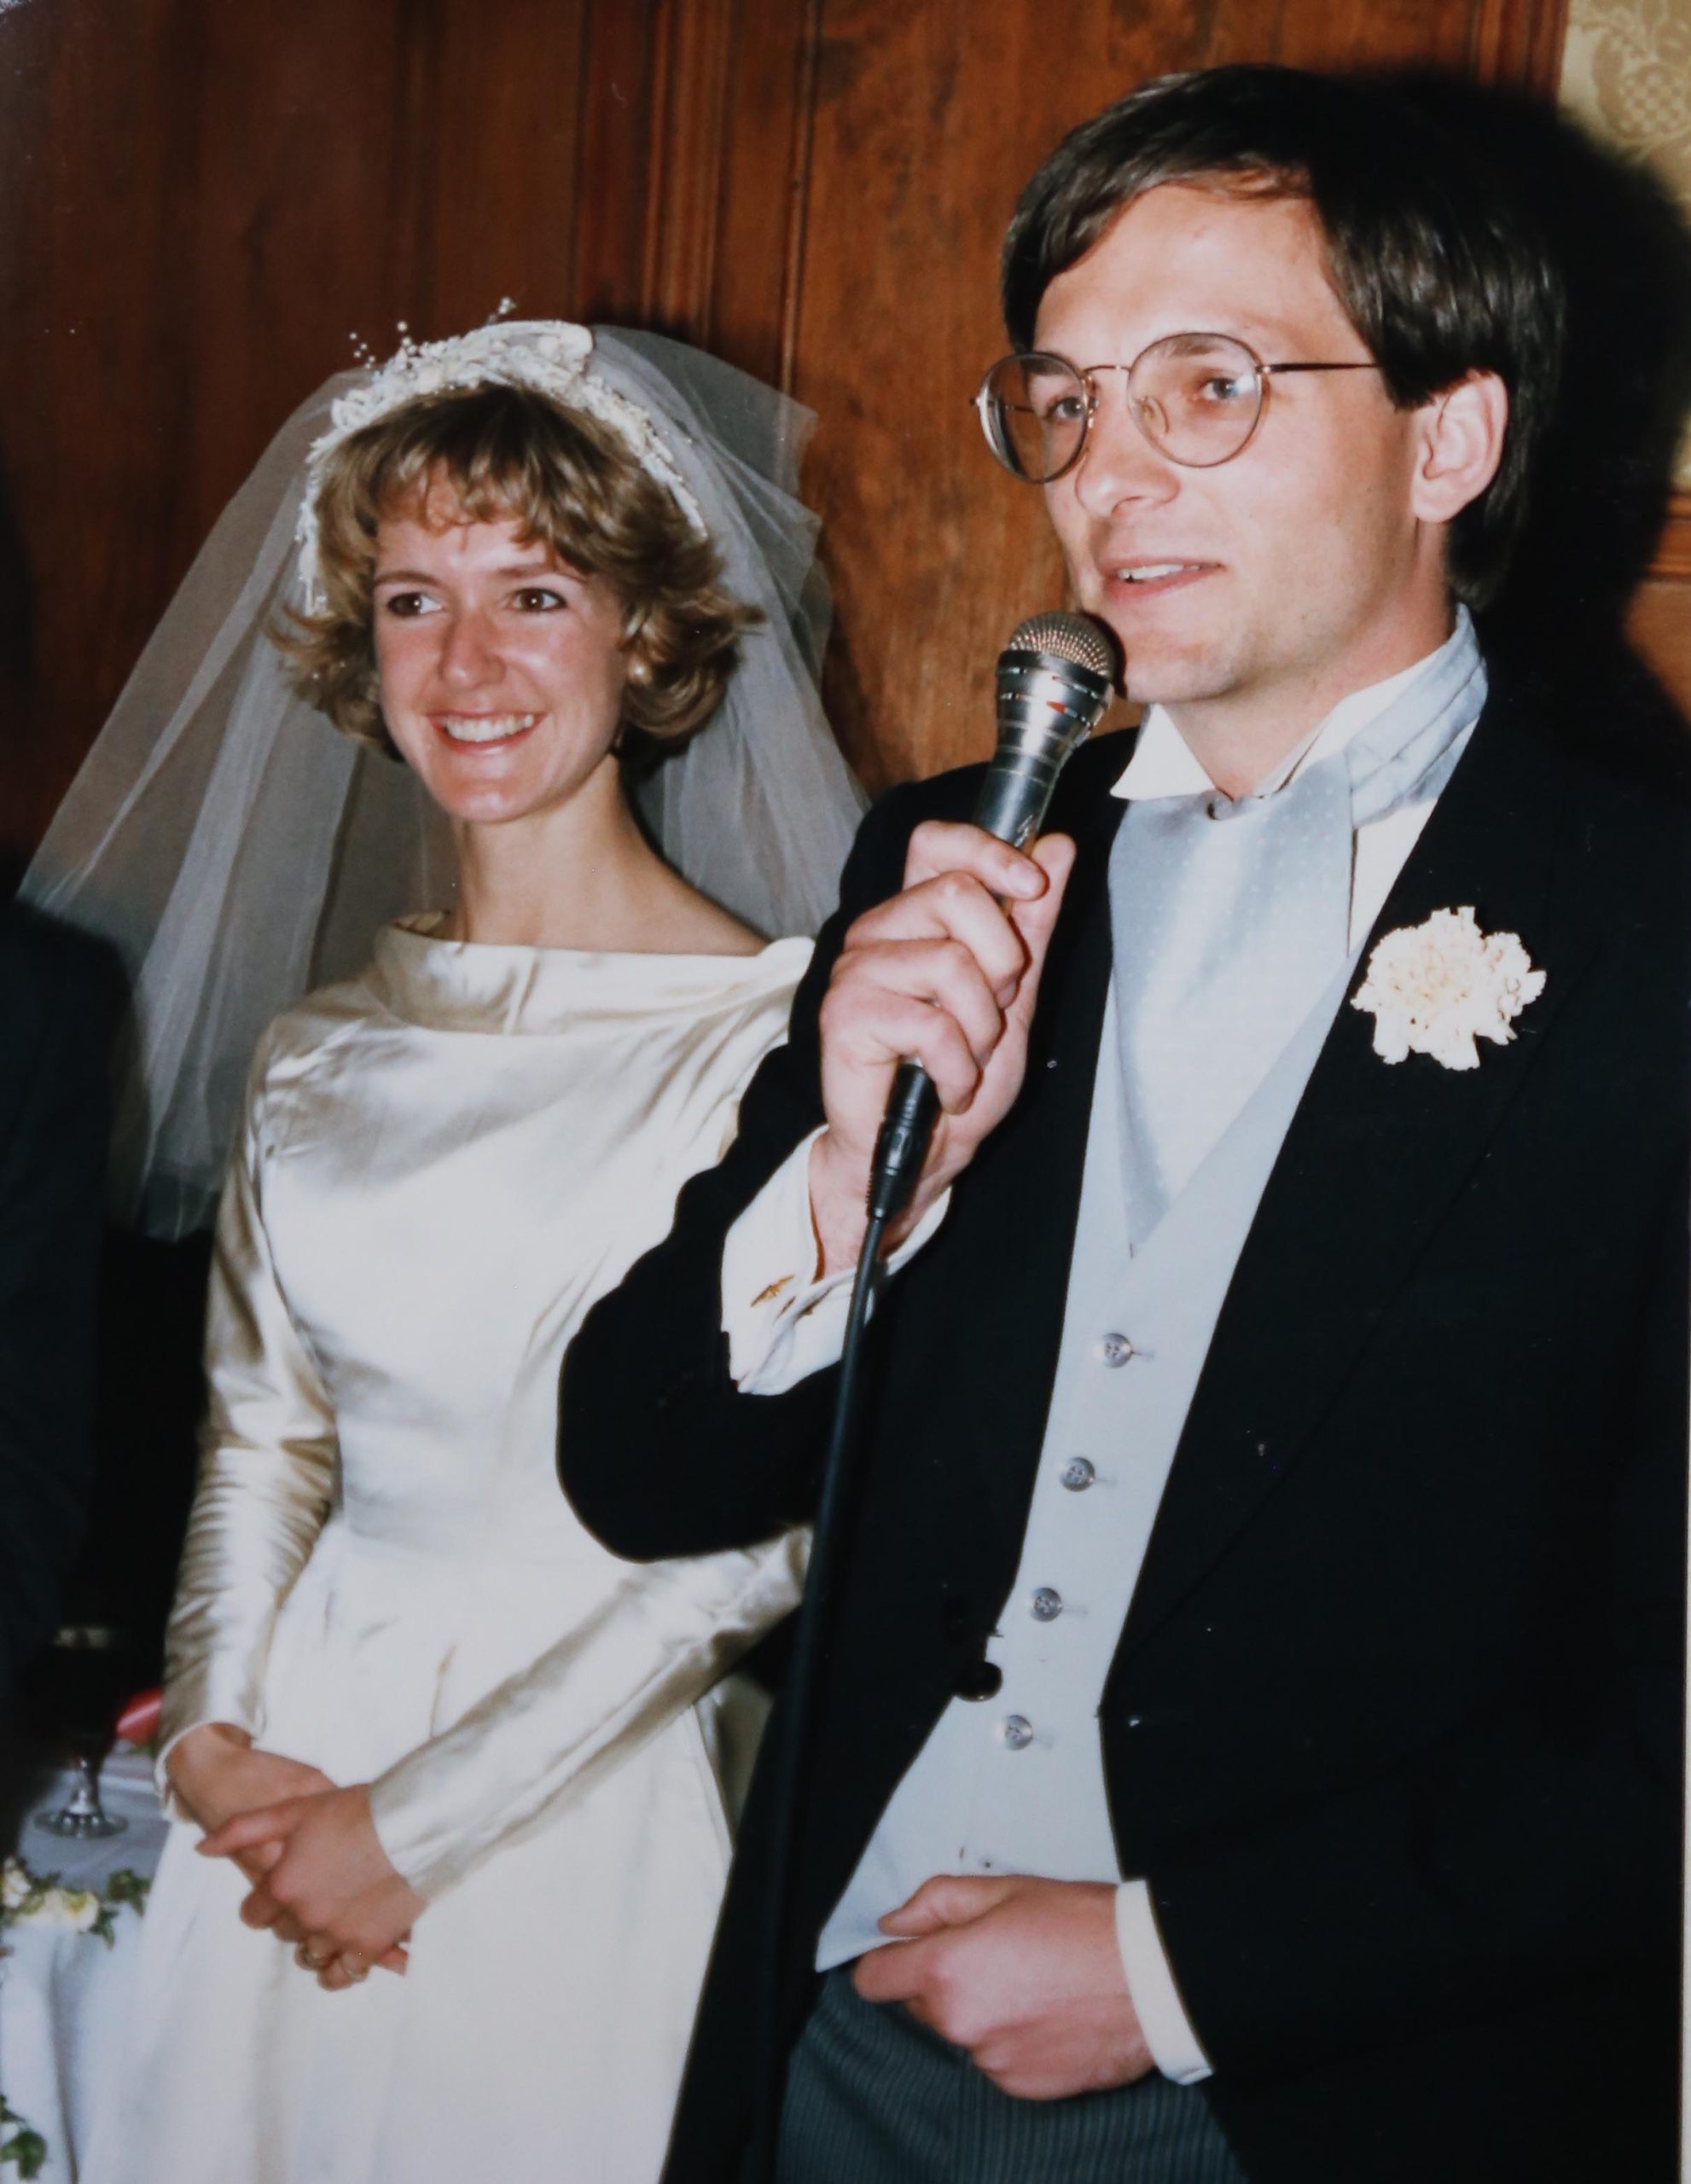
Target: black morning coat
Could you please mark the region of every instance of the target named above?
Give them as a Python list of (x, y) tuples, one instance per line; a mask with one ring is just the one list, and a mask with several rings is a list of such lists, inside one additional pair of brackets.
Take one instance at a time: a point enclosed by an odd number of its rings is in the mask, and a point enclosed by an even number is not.
[(115, 997), (102, 961), (80, 938), (8, 906), (0, 906), (0, 1703), (4, 1701), (26, 1656), (46, 1635), (57, 1612), (59, 1583), (83, 1536), (91, 1488), (95, 1318), (103, 1214), (108, 1115), (107, 1061)]
[[(1374, 936), (1470, 904), (1485, 932), (1515, 932), (1548, 982), (1508, 1044), (1461, 1073), (1420, 1054), (1389, 1066), (1371, 1051), (1371, 1019), (1342, 1006), (1283, 1146), (1225, 1301), (1099, 1713), (1121, 1873), (1148, 1878), (1169, 1961), (1214, 2071), (1205, 2091), (1250, 2177), (1262, 2184), (1667, 2184), (1674, 2171), (1685, 1517), (1691, 807), (1676, 775), (1649, 769), (1622, 717), (1563, 729), (1550, 697), (1494, 673), (1488, 709), (1380, 915)], [(1110, 955), (1106, 874), (1126, 742), (1107, 738), (1071, 762), (1049, 822), (1080, 849), (1046, 970), (1020, 1101), (958, 1185), (940, 1232), (895, 1279), (875, 1323), (880, 1374), (857, 1531), (822, 1698), (814, 1774), (801, 1833), (784, 1998), (795, 2038), (814, 1994), (813, 1943), (903, 1774), (1007, 1613), (1055, 1371)], [(683, 1192), (674, 1230), (590, 1316), (563, 1369), (561, 1472), (576, 1510), (614, 1551), (642, 1560), (751, 1542), (811, 1513), (834, 1373), (776, 1397), (740, 1397), (727, 1377), (718, 1292), (724, 1233), (794, 1143), (819, 1122), (817, 1009), (846, 921), (898, 887), (907, 834), (921, 817), (968, 816), (978, 769), (893, 793), (865, 822), (793, 1014), (791, 1041), (755, 1077), (729, 1155)], [(771, 1772), (766, 1751), (743, 1829), (673, 2140), (668, 2184), (731, 2184), (752, 2100), (756, 1940)]]

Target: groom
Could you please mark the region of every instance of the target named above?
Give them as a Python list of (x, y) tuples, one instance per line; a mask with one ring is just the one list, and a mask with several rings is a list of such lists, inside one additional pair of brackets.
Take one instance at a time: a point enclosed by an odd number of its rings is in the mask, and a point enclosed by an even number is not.
[[(945, 1108), (875, 1324), (879, 1388), (800, 1827), (782, 2006), (791, 2042), (782, 2136), (782, 2183), (1530, 2184), (1673, 2175), (1684, 1477), (1691, 813), (1619, 701), (1589, 718), (1483, 654), (1468, 615), (1500, 583), (1556, 381), (1559, 279), (1507, 187), (1392, 90), (1253, 67), (1159, 80), (1075, 131), (1024, 193), (1004, 254), (1008, 359), (984, 403), (1000, 452), (1042, 490), (1080, 604), (1114, 628), (1145, 725), (1071, 762), (1041, 845), (1024, 857), (968, 826), (978, 771), (897, 792), (865, 823), (784, 1048), (753, 1081), (730, 1155), (684, 1192), (674, 1232), (591, 1316), (565, 1368), (563, 1482), (587, 1522), (629, 1556), (684, 1555), (752, 1540), (811, 1514), (872, 1140), (897, 1059), (920, 1057)], [(671, 2184), (735, 2184), (749, 2130), (769, 1769), (754, 1791), (676, 2130)]]

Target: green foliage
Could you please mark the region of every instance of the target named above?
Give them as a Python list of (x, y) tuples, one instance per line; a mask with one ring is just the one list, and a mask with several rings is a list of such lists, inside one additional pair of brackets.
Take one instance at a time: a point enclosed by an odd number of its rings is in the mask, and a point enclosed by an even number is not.
[(44, 2164), (48, 2150), (45, 2140), (27, 2124), (0, 2094), (0, 2132), (7, 2135), (0, 2137), (0, 2167), (9, 2164), (16, 2167), (20, 2180), (36, 2179)]

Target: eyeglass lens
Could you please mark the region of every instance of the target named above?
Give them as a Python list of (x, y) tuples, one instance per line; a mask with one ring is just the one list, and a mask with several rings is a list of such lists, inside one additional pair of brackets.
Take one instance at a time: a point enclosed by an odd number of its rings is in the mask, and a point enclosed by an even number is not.
[[(1188, 467), (1212, 467), (1238, 453), (1249, 440), (1260, 413), (1263, 382), (1255, 356), (1244, 346), (1223, 336), (1182, 334), (1155, 342), (1141, 353), (1127, 375), (1126, 396), (1135, 421), (1148, 439), (1172, 460)], [(1094, 398), (1086, 378), (1066, 360), (1045, 353), (1006, 357), (989, 372), (979, 397), (982, 421), (994, 453), (1007, 468), (1026, 481), (1042, 484), (1059, 477), (1079, 458)]]

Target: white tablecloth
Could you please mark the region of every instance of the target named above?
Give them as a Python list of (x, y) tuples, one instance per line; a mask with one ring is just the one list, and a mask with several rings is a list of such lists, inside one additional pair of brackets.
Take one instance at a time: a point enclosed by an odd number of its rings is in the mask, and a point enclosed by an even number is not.
[[(75, 2184), (77, 2148), (86, 2142), (95, 2093), (103, 2078), (121, 2019), (139, 1932), (138, 1914), (126, 1907), (116, 1912), (113, 1943), (91, 1934), (8, 1926), (3, 1931), (6, 1955), (0, 1961), (0, 2092), (22, 2120), (45, 2140), (48, 2152), (37, 2184)], [(150, 1878), (162, 1853), (166, 1827), (153, 1785), (150, 1758), (144, 1753), (120, 1746), (106, 1761), (100, 1777), (101, 1797), (107, 1809), (130, 1821), (123, 1834), (98, 1842), (66, 1842), (35, 1827), (35, 1815), (63, 1805), (72, 1789), (71, 1775), (39, 1772), (20, 1784), (0, 1841), (38, 1876), (55, 1872), (67, 1887), (101, 1888), (114, 1872), (126, 1868)], [(0, 2170), (9, 2184), (15, 2170)]]

